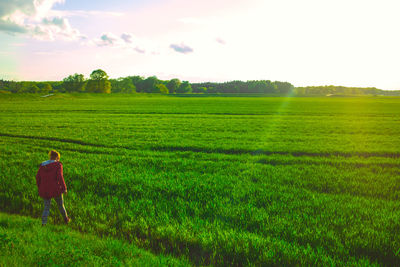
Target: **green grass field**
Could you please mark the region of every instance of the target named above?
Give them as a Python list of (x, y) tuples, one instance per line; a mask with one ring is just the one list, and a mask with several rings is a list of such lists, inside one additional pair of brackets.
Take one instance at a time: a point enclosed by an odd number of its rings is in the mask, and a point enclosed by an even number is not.
[[(35, 217), (39, 226), (43, 203), (38, 195), (34, 177), (39, 163), (47, 159), (48, 149), (60, 150), (68, 192), (64, 202), (73, 222), (69, 227), (95, 236), (115, 238), (156, 254), (170, 255), (197, 265), (400, 265), (400, 97), (305, 98), (215, 97), (178, 97), (82, 94), (78, 95), (58, 95), (47, 98), (31, 95), (0, 95), (0, 211)], [(62, 220), (56, 209), (52, 207), (49, 224), (61, 224)]]
[(107, 238), (99, 238), (93, 235), (83, 234), (72, 230), (68, 227), (54, 225), (50, 225), (43, 227), (34, 219), (18, 216), (0, 213), (0, 266), (122, 266), (187, 266), (189, 263), (182, 259), (178, 260), (171, 257), (166, 257), (161, 255), (156, 256), (146, 251), (124, 241)]

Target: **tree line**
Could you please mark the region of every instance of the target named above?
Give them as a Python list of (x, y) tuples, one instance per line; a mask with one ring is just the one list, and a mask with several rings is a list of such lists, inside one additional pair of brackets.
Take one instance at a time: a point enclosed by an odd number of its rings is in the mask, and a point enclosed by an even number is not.
[(291, 83), (287, 82), (265, 80), (233, 81), (219, 83), (213, 82), (191, 83), (188, 81), (181, 81), (176, 78), (169, 80), (160, 80), (156, 76), (152, 76), (145, 78), (141, 76), (129, 76), (111, 80), (104, 70), (98, 69), (93, 71), (87, 80), (83, 74), (72, 74), (60, 81), (37, 82), (33, 81), (25, 81), (21, 82), (0, 80), (0, 93), (39, 93), (44, 94), (60, 92), (61, 93), (74, 93), (78, 92), (99, 93), (125, 93), (129, 94), (138, 93), (182, 94), (192, 93), (201, 94), (266, 94), (289, 95), (305, 96), (310, 95), (385, 95), (400, 96), (400, 90), (394, 91), (387, 91), (375, 88), (350, 87), (338, 86), (320, 86), (294, 87)]
[(0, 93), (56, 93), (54, 92), (67, 93), (85, 92), (92, 93), (158, 93), (162, 94), (185, 93), (191, 93), (192, 89), (191, 84), (187, 81), (181, 81), (175, 78), (170, 80), (161, 80), (154, 76), (145, 78), (140, 76), (133, 76), (123, 77), (116, 79), (110, 79), (106, 72), (100, 69), (98, 69), (93, 71), (88, 79), (85, 79), (84, 75), (76, 73), (68, 76), (61, 81), (53, 81), (43, 82), (25, 81), (21, 82), (0, 80)]
[(266, 80), (257, 80), (243, 81), (235, 80), (237, 81), (232, 81), (220, 83), (211, 82), (199, 83), (192, 83), (193, 93), (211, 93), (213, 94), (218, 93), (250, 93), (273, 94), (288, 94), (293, 92), (294, 87), (291, 83), (287, 82), (274, 81)]
[(337, 95), (377, 95), (396, 96), (400, 96), (400, 90), (386, 90), (378, 89), (374, 87), (354, 87), (336, 86), (331, 85), (327, 86), (318, 86), (296, 87), (295, 90), (295, 94), (298, 95)]

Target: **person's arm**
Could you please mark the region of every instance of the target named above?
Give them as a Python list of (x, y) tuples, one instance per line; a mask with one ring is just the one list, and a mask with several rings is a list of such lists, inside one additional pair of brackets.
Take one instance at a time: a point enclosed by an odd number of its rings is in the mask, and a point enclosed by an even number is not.
[(63, 167), (61, 163), (60, 164), (60, 168), (58, 169), (57, 178), (60, 185), (61, 185), (62, 193), (66, 193), (67, 192), (67, 188), (64, 180), (63, 173)]

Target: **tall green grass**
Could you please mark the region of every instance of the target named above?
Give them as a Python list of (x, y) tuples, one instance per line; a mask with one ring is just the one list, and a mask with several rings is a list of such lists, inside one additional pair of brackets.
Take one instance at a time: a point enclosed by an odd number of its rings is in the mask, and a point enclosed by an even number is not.
[[(42, 99), (32, 96), (0, 98), (0, 207), (2, 211), (39, 217), (42, 209), (34, 180), (38, 164), (45, 158), (48, 149), (60, 150), (69, 193), (65, 198), (66, 207), (73, 220), (72, 228), (101, 236), (110, 236), (130, 241), (136, 245), (152, 251), (187, 257), (193, 264), (244, 265), (400, 265), (400, 220), (399, 125), (400, 99), (394, 97), (358, 98), (193, 98), (73, 95)], [(54, 208), (50, 223), (60, 223), (61, 219)]]
[(168, 256), (164, 256), (160, 255), (156, 256), (135, 246), (123, 241), (107, 238), (99, 238), (92, 235), (82, 234), (72, 230), (68, 226), (53, 225), (49, 225), (45, 227), (41, 227), (36, 220), (30, 218), (0, 213), (0, 265), (3, 266), (111, 266), (189, 266), (188, 262), (182, 259), (180, 261)]

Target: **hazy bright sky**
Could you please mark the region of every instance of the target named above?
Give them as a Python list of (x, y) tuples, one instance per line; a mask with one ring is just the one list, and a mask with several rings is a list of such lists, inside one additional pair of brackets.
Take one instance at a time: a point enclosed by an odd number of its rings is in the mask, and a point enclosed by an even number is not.
[(96, 0), (0, 0), (0, 79), (33, 80), (60, 80), (73, 73), (83, 73), (87, 78), (94, 69), (102, 68), (113, 78), (131, 75), (156, 76), (161, 79), (177, 78), (193, 82), (203, 81), (251, 80), (258, 79), (288, 81), (296, 86), (311, 85), (338, 85), (375, 87), (383, 89), (400, 89), (400, 32), (399, 0), (197, 0)]

